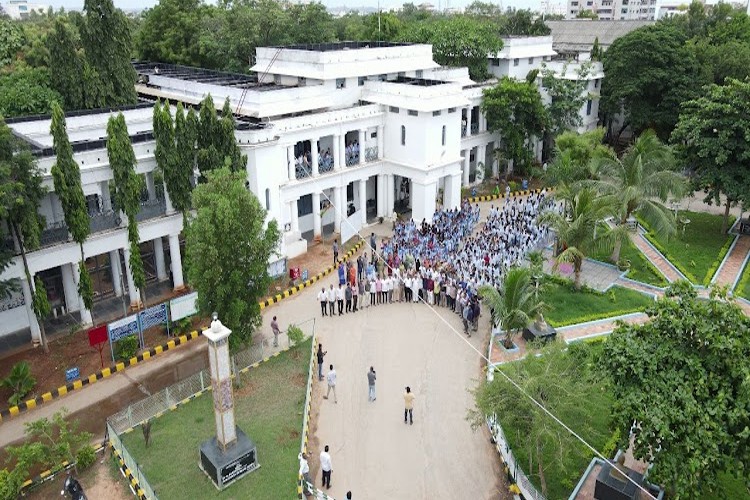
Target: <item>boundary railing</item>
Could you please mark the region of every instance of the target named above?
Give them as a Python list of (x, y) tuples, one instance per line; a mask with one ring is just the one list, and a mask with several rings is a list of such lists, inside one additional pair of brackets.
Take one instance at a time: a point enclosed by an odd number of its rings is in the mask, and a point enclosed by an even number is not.
[(134, 495), (141, 500), (159, 500), (155, 492), (148, 482), (145, 475), (140, 469), (137, 463), (124, 446), (117, 433), (108, 422), (106, 424), (108, 441), (119, 461), (120, 469), (121, 472), (128, 482), (130, 488)]

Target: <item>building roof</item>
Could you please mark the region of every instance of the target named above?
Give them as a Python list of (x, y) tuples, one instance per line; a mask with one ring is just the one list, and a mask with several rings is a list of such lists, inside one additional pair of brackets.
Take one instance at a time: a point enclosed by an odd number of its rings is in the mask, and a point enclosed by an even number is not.
[(598, 38), (600, 46), (605, 50), (617, 39), (636, 29), (653, 24), (655, 21), (633, 20), (565, 20), (561, 21), (546, 21), (547, 26), (551, 29), (553, 40), (553, 48), (559, 52), (583, 52), (591, 50), (595, 39)]
[(377, 48), (398, 47), (411, 45), (410, 43), (406, 43), (379, 41), (345, 41), (341, 42), (337, 42), (314, 44), (304, 44), (277, 46), (273, 46), (270, 48), (281, 48), (295, 50), (301, 50), (317, 52), (325, 52), (346, 50), (359, 49)]

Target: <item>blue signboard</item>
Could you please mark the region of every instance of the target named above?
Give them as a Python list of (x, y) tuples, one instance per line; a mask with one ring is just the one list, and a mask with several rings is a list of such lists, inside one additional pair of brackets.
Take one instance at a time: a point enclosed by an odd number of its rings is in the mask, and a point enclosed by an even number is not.
[(74, 368), (67, 369), (65, 373), (66, 378), (66, 382), (71, 382), (79, 378), (80, 376), (80, 372), (78, 367), (72, 367)]
[(309, 277), (308, 270), (306, 269), (302, 271), (302, 275), (301, 277), (302, 281), (307, 281)]
[(138, 334), (140, 332), (139, 327), (138, 315), (132, 315), (108, 324), (108, 331), (110, 342), (115, 342), (125, 337)]
[(139, 317), (141, 332), (151, 327), (167, 323), (168, 317), (167, 308), (167, 304), (163, 303), (144, 310), (139, 313)]

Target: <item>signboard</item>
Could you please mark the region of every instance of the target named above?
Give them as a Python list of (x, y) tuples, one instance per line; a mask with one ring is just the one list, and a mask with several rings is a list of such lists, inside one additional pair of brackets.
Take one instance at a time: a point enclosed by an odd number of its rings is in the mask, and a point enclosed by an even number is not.
[(139, 323), (137, 315), (131, 315), (111, 323), (107, 324), (110, 342), (115, 342), (128, 336), (134, 335), (139, 333)]
[(197, 300), (198, 296), (197, 291), (189, 294), (170, 300), (169, 305), (171, 320), (173, 322), (186, 317), (191, 316), (198, 313)]
[(168, 320), (167, 306), (166, 302), (144, 310), (139, 313), (139, 318), (141, 331), (144, 331), (149, 328), (157, 325), (166, 324)]
[(107, 325), (105, 324), (91, 329), (88, 331), (89, 343), (92, 348), (107, 341), (108, 335)]
[(302, 272), (302, 278), (301, 276), (302, 281), (307, 281), (309, 277), (308, 270), (306, 269), (305, 268)]
[(74, 368), (67, 369), (65, 373), (66, 379), (66, 383), (72, 382), (80, 377), (80, 372), (78, 367), (72, 367)]

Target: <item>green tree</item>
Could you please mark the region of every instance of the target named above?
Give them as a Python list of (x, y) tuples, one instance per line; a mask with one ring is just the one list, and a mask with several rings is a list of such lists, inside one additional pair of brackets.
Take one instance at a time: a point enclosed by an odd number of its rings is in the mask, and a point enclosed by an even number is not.
[(295, 3), (288, 7), (289, 18), (291, 26), (292, 41), (296, 44), (310, 44), (331, 42), (336, 40), (336, 35), (334, 27), (333, 18), (322, 3), (318, 2), (311, 2), (309, 3)]
[(545, 174), (545, 179), (552, 185), (558, 185), (569, 184), (584, 180), (591, 180), (597, 178), (597, 165), (600, 158), (614, 158), (615, 153), (607, 146), (603, 144), (603, 140), (605, 132), (604, 128), (598, 128), (580, 134), (574, 131), (566, 131), (556, 137), (553, 159)]
[(579, 19), (587, 19), (596, 20), (599, 18), (598, 17), (597, 13), (592, 10), (586, 9), (579, 11), (575, 18)]
[(750, 207), (750, 139), (747, 132), (750, 128), (750, 82), (729, 79), (724, 86), (713, 85), (705, 88), (704, 96), (684, 103), (678, 124), (672, 136), (672, 140), (682, 161), (693, 170), (695, 183), (707, 192), (706, 201), (721, 204), (720, 194), (726, 196), (726, 205), (722, 228), (722, 232), (727, 230), (730, 206), (734, 203), (741, 202)]
[(79, 268), (78, 292), (83, 301), (86, 308), (91, 312), (93, 305), (93, 291), (91, 279), (86, 266), (83, 245), (90, 232), (90, 224), (81, 182), (80, 170), (78, 165), (73, 158), (73, 153), (67, 133), (65, 117), (59, 104), (53, 103), (52, 109), (51, 132), (56, 157), (56, 161), (51, 170), (54, 183), (55, 192), (61, 203), (67, 228), (73, 238), (79, 245), (81, 256)]
[(464, 13), (469, 16), (477, 17), (495, 20), (500, 18), (503, 14), (500, 6), (496, 4), (479, 0), (475, 0), (464, 9)]
[(194, 66), (203, 66), (206, 61), (202, 55), (200, 42), (202, 27), (202, 21), (212, 8), (205, 5), (199, 0), (161, 0), (157, 5), (143, 13), (143, 21), (135, 39), (135, 47), (139, 57), (143, 60), (163, 62)]
[(535, 317), (540, 316), (545, 306), (536, 293), (531, 269), (523, 267), (512, 267), (505, 274), (501, 288), (485, 285), (479, 288), (479, 293), (483, 300), (485, 305), (490, 308), (493, 323), (503, 330), (505, 336), (503, 343), (507, 349), (513, 348), (513, 338), (525, 328)]
[(498, 23), (498, 33), (502, 36), (540, 36), (549, 35), (551, 32), (550, 28), (545, 24), (543, 19), (528, 9), (522, 9), (508, 8), (505, 13), (500, 19)]
[(38, 211), (47, 191), (43, 184), (43, 175), (30, 151), (19, 141), (15, 139), (7, 125), (0, 118), (0, 159), (0, 163), (6, 166), (7, 177), (2, 180), (8, 195), (1, 198), (6, 202), (3, 212), (5, 221), (20, 250), (26, 281), (29, 287), (33, 308), (39, 321), (41, 344), (45, 352), (49, 352), (43, 321), (50, 312), (45, 287), (38, 287), (39, 279), (33, 279), (28, 265), (27, 252), (39, 248), (41, 232), (45, 225), (45, 219)]
[(491, 24), (485, 21), (467, 16), (456, 15), (427, 22), (420, 23), (411, 30), (407, 30), (404, 37), (405, 41), (421, 43), (430, 43), (433, 47), (433, 56), (436, 62), (442, 65), (468, 67), (471, 78), (480, 81), (488, 78), (487, 60), (488, 54), (497, 53), (502, 47), (502, 41), (496, 34)]
[(558, 251), (554, 268), (563, 263), (572, 263), (574, 272), (574, 286), (578, 291), (581, 287), (581, 269), (586, 256), (603, 248), (611, 248), (611, 240), (605, 236), (600, 235), (597, 239), (596, 226), (607, 217), (612, 215), (614, 202), (610, 197), (600, 195), (593, 187), (581, 185), (558, 191), (558, 196), (565, 201), (565, 211), (561, 213), (554, 209), (544, 211), (540, 217), (540, 223), (549, 226), (556, 234)]
[(380, 15), (376, 14), (370, 14), (364, 17), (364, 30), (362, 34), (365, 40), (390, 41), (395, 41), (403, 39), (406, 25), (394, 12), (382, 12)]
[(197, 119), (193, 108), (190, 109), (186, 119), (181, 102), (176, 107), (175, 127), (175, 161), (169, 164), (170, 170), (168, 183), (173, 185), (169, 192), (174, 208), (186, 214), (190, 207), (192, 187), (195, 164), (195, 146), (197, 138)]
[(116, 106), (134, 104), (137, 100), (134, 84), (136, 80), (136, 73), (131, 64), (132, 43), (129, 23), (122, 12), (114, 7), (112, 0), (84, 0), (85, 21), (81, 30), (81, 38), (86, 57), (89, 64), (96, 71), (99, 76), (103, 101), (106, 106)]
[[(697, 95), (702, 84), (701, 71), (691, 50), (685, 45), (686, 39), (685, 32), (670, 24), (656, 23), (633, 31), (615, 40), (603, 56), (603, 68), (606, 75), (602, 85), (600, 106), (608, 121), (623, 110), (625, 119), (622, 129), (614, 134), (617, 139), (625, 127), (630, 126), (636, 135), (649, 128), (654, 129), (661, 140), (667, 140), (677, 122), (681, 103)], [(649, 50), (642, 49), (649, 46)]]
[(548, 121), (548, 114), (543, 104), (535, 83), (526, 81), (520, 82), (505, 76), (494, 87), (484, 90), (481, 108), (487, 118), (487, 125), (489, 130), (499, 134), (502, 139), (500, 150), (505, 158), (512, 161), (523, 172), (530, 167), (534, 159), (533, 153), (530, 149), (530, 143), (533, 137), (541, 137)]
[(233, 171), (244, 171), (247, 161), (247, 156), (242, 154), (235, 135), (235, 119), (230, 107), (230, 101), (227, 96), (222, 111), (222, 116), (218, 125), (218, 145), (219, 155), (224, 158), (224, 165), (229, 167)]
[(0, 68), (10, 64), (15, 60), (18, 52), (24, 44), (24, 33), (19, 23), (0, 17)]
[(270, 282), (267, 268), (270, 257), (275, 253), (280, 234), (275, 220), (265, 223), (266, 212), (253, 194), (245, 188), (246, 174), (238, 172), (234, 174), (224, 167), (207, 173), (207, 182), (196, 187), (193, 193), (193, 204), (196, 214), (187, 227), (187, 254), (190, 265), (188, 272), (191, 283), (198, 292), (199, 310), (206, 315), (216, 311), (224, 324), (234, 332), (229, 341), (232, 348), (249, 343), (254, 329), (260, 325), (261, 318), (258, 300), (265, 294)]
[(600, 45), (599, 40), (597, 35), (594, 41), (590, 55), (591, 60), (596, 61), (600, 61), (603, 54), (603, 50)]
[(570, 129), (575, 129), (583, 123), (580, 114), (582, 107), (590, 97), (586, 90), (588, 83), (587, 77), (590, 71), (590, 63), (584, 63), (576, 70), (577, 78), (573, 79), (566, 78), (568, 70), (567, 63), (559, 74), (543, 65), (541, 72), (541, 78), (542, 86), (551, 100), (546, 106), (549, 117), (549, 123), (548, 132), (554, 137)]
[(115, 204), (126, 214), (128, 221), (128, 237), (130, 248), (129, 264), (134, 284), (140, 293), (141, 299), (145, 304), (145, 271), (140, 252), (140, 240), (136, 216), (140, 210), (140, 197), (143, 187), (142, 178), (135, 172), (136, 160), (125, 120), (122, 112), (117, 115), (110, 117), (107, 127), (107, 150), (109, 162), (113, 174), (115, 189)]
[[(677, 170), (672, 148), (662, 143), (653, 131), (647, 130), (627, 149), (621, 157), (603, 157), (598, 163), (598, 181), (594, 184), (603, 192), (613, 196), (617, 206), (616, 210), (617, 224), (624, 227), (631, 215), (635, 213), (646, 221), (656, 233), (667, 238), (676, 234), (676, 223), (673, 213), (664, 205), (668, 199), (679, 200), (686, 194), (687, 186), (685, 177)], [(611, 260), (616, 263), (619, 259), (622, 242), (622, 237), (616, 240)]]
[(71, 27), (64, 19), (58, 18), (55, 22), (54, 29), (47, 38), (46, 45), (49, 53), (50, 75), (50, 82), (52, 86), (62, 97), (62, 105), (67, 109), (81, 109), (86, 108), (83, 96), (83, 89), (81, 85), (81, 77), (83, 61), (77, 50), (78, 43)]
[(202, 178), (206, 177), (207, 172), (220, 167), (224, 164), (224, 159), (219, 150), (221, 144), (222, 132), (214, 103), (210, 94), (205, 97), (200, 106), (198, 131), (197, 138), (197, 165)]
[(749, 480), (750, 434), (750, 393), (747, 388), (750, 353), (750, 321), (736, 305), (713, 293), (710, 300), (699, 299), (691, 285), (684, 282), (671, 285), (666, 296), (647, 312), (651, 319), (647, 323), (636, 325), (620, 324), (605, 343), (601, 361), (602, 371), (609, 375), (614, 394), (613, 420), (624, 436), (633, 435), (633, 456), (652, 464), (649, 474), (651, 482), (665, 485), (670, 496), (689, 499), (716, 497), (710, 493), (716, 485), (718, 475), (726, 471)]
[(51, 88), (49, 71), (45, 68), (32, 68), (26, 66), (16, 68), (13, 72), (6, 74), (0, 74), (0, 87), (2, 91), (0, 95), (0, 115), (9, 118), (19, 116), (48, 114), (52, 101), (62, 102), (62, 98), (58, 92)]
[[(542, 493), (549, 496), (546, 470), (553, 468), (559, 470), (558, 476), (569, 476), (580, 473), (579, 466), (582, 453), (580, 444), (574, 436), (552, 419), (530, 400), (522, 395), (504, 376), (496, 374), (491, 382), (483, 382), (475, 393), (475, 409), (468, 414), (474, 428), (484, 424), (486, 416), (495, 415), (508, 436), (512, 432), (523, 437), (514, 451), (529, 457), (529, 468), (525, 471), (532, 475), (538, 475)], [(503, 365), (502, 371), (528, 395), (543, 404), (545, 408), (555, 415), (567, 417), (565, 423), (590, 440), (597, 432), (591, 423), (598, 417), (593, 412), (607, 411), (587, 403), (592, 392), (601, 392), (603, 386), (589, 367), (591, 361), (582, 348), (573, 344), (567, 348), (563, 342), (552, 342), (541, 348), (540, 356), (526, 356), (523, 360)]]

